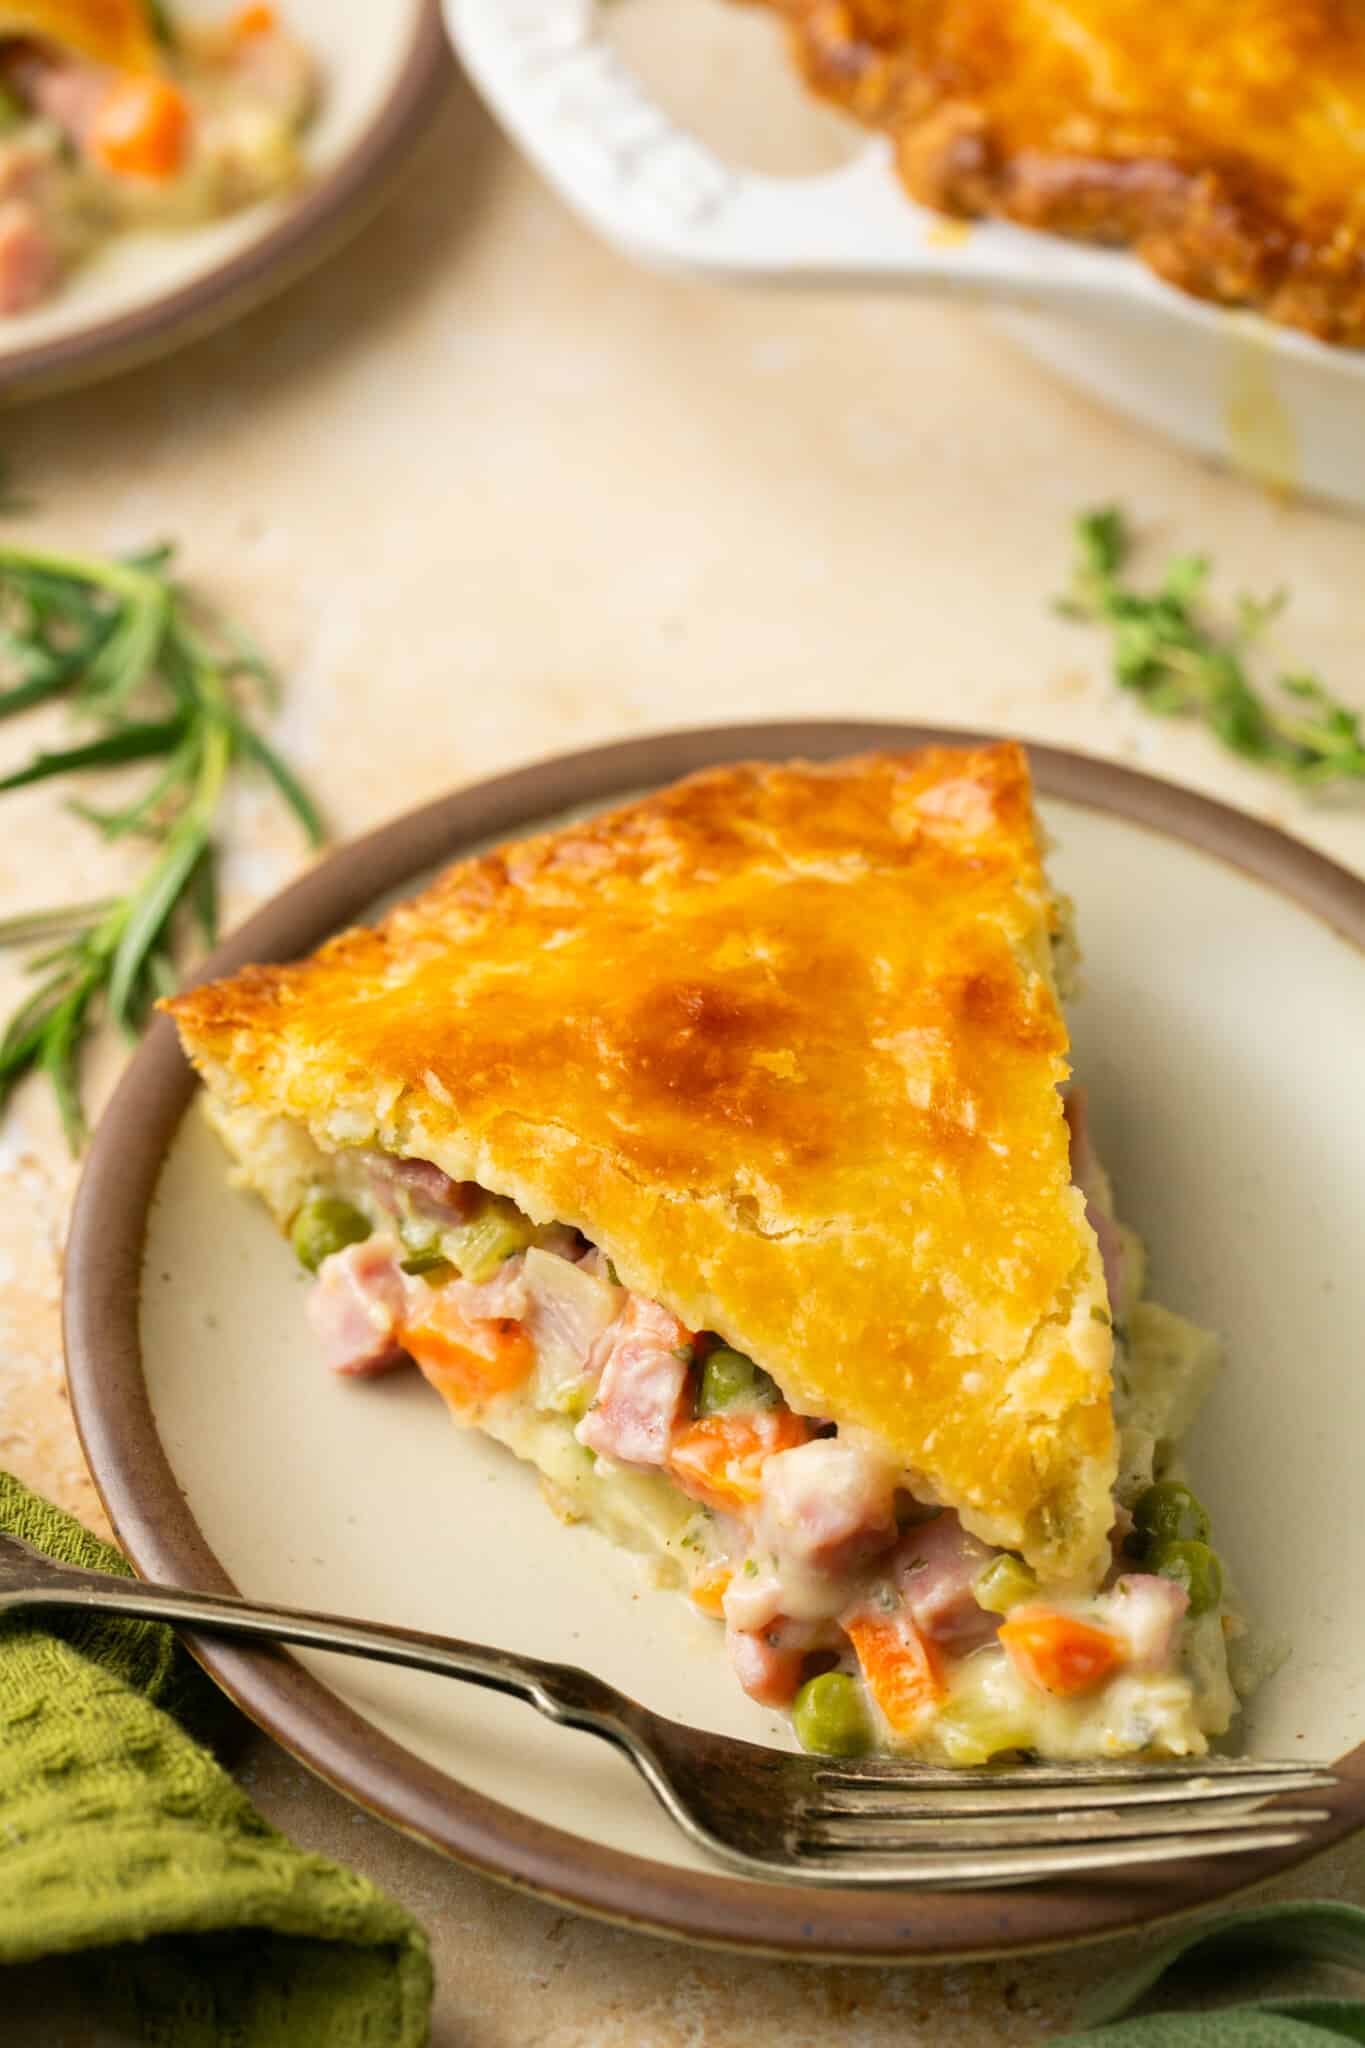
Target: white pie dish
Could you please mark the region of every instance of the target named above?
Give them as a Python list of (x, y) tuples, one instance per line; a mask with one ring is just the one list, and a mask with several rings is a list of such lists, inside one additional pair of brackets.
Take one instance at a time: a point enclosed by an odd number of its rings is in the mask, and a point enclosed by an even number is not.
[[(992, 220), (961, 228), (911, 201), (895, 178), (886, 144), (869, 140), (847, 166), (813, 176), (775, 177), (730, 162), (670, 119), (608, 34), (601, 0), (443, 0), (447, 25), (467, 70), (505, 128), (563, 199), (601, 236), (638, 261), (719, 281), (890, 290), (961, 296), (1006, 308), (1009, 331), (1053, 368), (1127, 414), (1281, 492), (1302, 491), (1365, 507), (1365, 352), (1331, 347), (1252, 314), (1226, 311), (1166, 286), (1133, 257)], [(786, 61), (774, 40), (771, 63)]]

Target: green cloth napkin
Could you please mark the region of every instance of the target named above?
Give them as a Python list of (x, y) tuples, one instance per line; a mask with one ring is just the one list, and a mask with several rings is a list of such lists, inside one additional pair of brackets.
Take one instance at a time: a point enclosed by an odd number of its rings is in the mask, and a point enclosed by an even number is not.
[(1277, 1960), (1296, 1963), (1326, 1963), (1365, 1973), (1365, 1910), (1340, 1903), (1305, 1901), (1249, 1908), (1199, 1923), (1145, 1954), (1132, 1968), (1106, 1981), (1090, 1999), (1084, 2018), (1094, 2022), (1118, 2021), (1054, 2040), (1051, 2048), (1327, 2048), (1335, 2040), (1365, 2043), (1365, 2002), (1339, 1997), (1264, 1997), (1247, 2004), (1190, 2012), (1158, 2012), (1135, 2018), (1122, 2018), (1180, 1965), (1193, 1963), (1233, 1970)]
[[(364, 1878), (292, 1845), (262, 1818), (212, 1757), (190, 1737), (223, 1726), (225, 1702), (163, 1624), (55, 1611), (0, 1618), (0, 1964), (68, 1955), (87, 1999), (105, 2021), (158, 2048), (420, 2048), (428, 2040), (431, 1974), (425, 1937), (408, 1916)], [(129, 1574), (119, 1554), (6, 1474), (0, 1473), (0, 1527), (71, 1564)]]

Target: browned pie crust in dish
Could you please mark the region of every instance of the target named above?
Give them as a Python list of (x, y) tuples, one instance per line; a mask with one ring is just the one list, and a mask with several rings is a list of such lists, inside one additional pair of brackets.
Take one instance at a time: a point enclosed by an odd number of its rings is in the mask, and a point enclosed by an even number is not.
[(1130, 247), (1165, 280), (1200, 297), (1250, 307), (1329, 342), (1357, 345), (1365, 336), (1365, 6), (1358, 0), (1259, 0), (1236, 10), (1204, 0), (1164, 8), (1143, 0), (812, 0), (769, 0), (788, 24), (797, 60), (810, 87), (892, 138), (900, 177), (915, 200), (959, 217), (1002, 216), (1027, 227)]

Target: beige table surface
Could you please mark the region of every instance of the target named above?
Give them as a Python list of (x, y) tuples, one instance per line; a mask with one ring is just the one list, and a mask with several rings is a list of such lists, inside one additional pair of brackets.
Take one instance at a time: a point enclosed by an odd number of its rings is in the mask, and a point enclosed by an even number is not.
[[(265, 311), (172, 360), (89, 392), (0, 417), (0, 444), (38, 506), (23, 534), (103, 547), (181, 536), (187, 568), (255, 627), (290, 679), (278, 736), (348, 835), (456, 784), (552, 750), (679, 724), (797, 714), (920, 718), (998, 728), (1129, 759), (1266, 816), (1365, 871), (1365, 804), (1311, 805), (1223, 756), (1195, 730), (1144, 720), (1106, 681), (1098, 642), (1047, 611), (1067, 561), (1067, 519), (1079, 505), (1120, 494), (1160, 549), (1204, 545), (1249, 588), (1294, 587), (1282, 646), (1365, 704), (1365, 528), (1328, 512), (1282, 503), (1141, 436), (1049, 381), (975, 313), (894, 299), (731, 292), (643, 275), (593, 243), (523, 168), (461, 86), (402, 189), (350, 249)], [(258, 1739), (245, 1772), (264, 1809), (300, 1839), (362, 1866), (410, 1903), (431, 1931), (438, 1963), (437, 2048), (778, 2048), (839, 2039), (872, 2047), (1033, 2042), (1063, 2029), (1083, 1988), (1136, 1945), (989, 1966), (861, 1970), (736, 1961), (605, 1929), (476, 1879), (360, 1815)], [(62, 1237), (75, 1177), (43, 1090), (25, 1088), (0, 1129), (0, 1462), (99, 1524), (61, 1388), (58, 1299)], [(0, 834), (0, 913), (111, 887), (127, 872), (46, 788), (6, 798)], [(236, 917), (288, 879), (304, 856), (270, 799), (254, 788), (233, 802), (227, 897)], [(88, 2030), (62, 2018), (61, 1977), (48, 1971), (8, 1983), (3, 2040), (87, 2043)], [(1272, 1894), (1365, 1899), (1365, 1849), (1345, 1846), (1275, 1886)], [(0, 729), (0, 765), (18, 761), (58, 720)], [(96, 1095), (106, 1093), (120, 1055), (110, 1046), (91, 1064)], [(17, 987), (0, 960), (0, 1002)]]

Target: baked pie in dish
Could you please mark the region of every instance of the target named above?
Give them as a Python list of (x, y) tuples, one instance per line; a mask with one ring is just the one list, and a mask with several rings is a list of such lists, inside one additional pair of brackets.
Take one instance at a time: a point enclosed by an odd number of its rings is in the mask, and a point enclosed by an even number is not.
[(1132, 247), (1166, 281), (1206, 299), (1247, 306), (1330, 342), (1359, 344), (1365, 337), (1365, 11), (1359, 0), (1258, 0), (1237, 9), (1197, 0), (1165, 8), (1143, 0), (768, 0), (787, 21), (797, 62), (810, 86), (892, 140), (900, 176), (914, 199), (952, 215), (1005, 217), (1027, 227)]
[(1144, 1296), (1142, 1247), (1118, 1221), (1069, 1070), (1061, 996), (1071, 957), (1066, 905), (1048, 885), (1022, 749), (985, 743), (832, 762), (720, 766), (611, 812), (462, 861), (373, 927), (347, 930), (300, 964), (251, 968), (169, 1002), (241, 1181), (266, 1202), (313, 1277), (307, 1310), (327, 1363), (357, 1377), (417, 1365), (460, 1423), (480, 1427), (539, 1469), (552, 1508), (638, 1550), (723, 1625), (738, 1680), (757, 1700), (787, 1709), (805, 1745), (839, 1753), (890, 1746), (966, 1765), (1018, 1750), (1056, 1757), (1200, 1753), (1236, 1711), (1225, 1650), (1238, 1631), (1204, 1513), (1177, 1464), (1176, 1446), (1217, 1361), (1213, 1340)]

